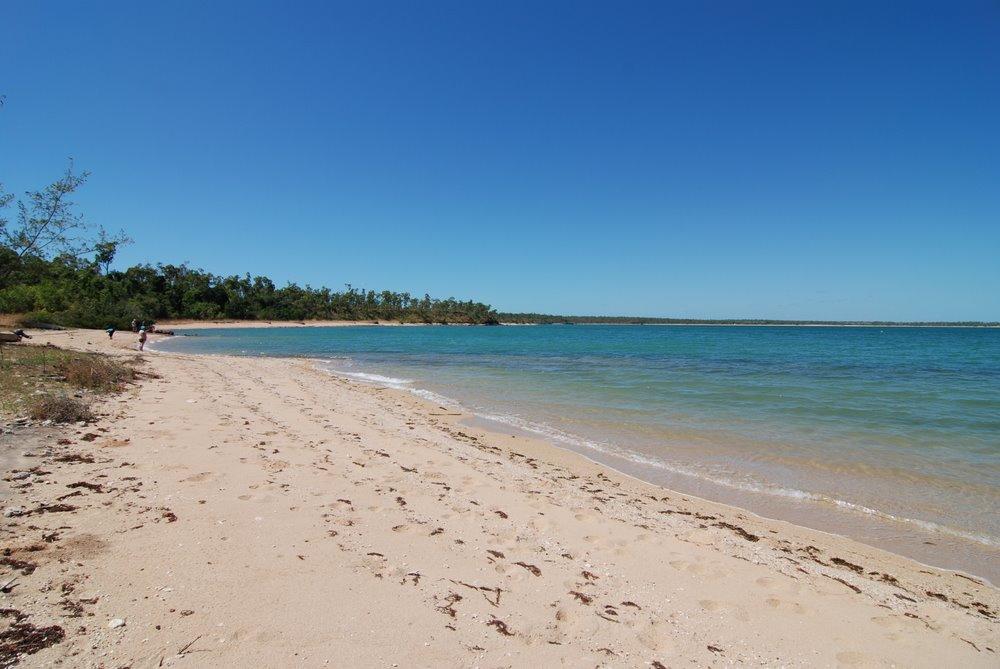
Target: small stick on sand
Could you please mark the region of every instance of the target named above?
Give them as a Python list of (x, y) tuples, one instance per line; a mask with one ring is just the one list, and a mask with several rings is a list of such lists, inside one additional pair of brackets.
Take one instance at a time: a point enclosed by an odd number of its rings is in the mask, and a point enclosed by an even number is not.
[(195, 643), (203, 636), (199, 634), (196, 638), (187, 644), (178, 651), (178, 655), (182, 655)]

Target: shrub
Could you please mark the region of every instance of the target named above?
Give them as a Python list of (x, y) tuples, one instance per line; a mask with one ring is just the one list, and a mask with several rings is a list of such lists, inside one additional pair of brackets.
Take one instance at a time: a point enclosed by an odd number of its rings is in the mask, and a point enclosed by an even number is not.
[(119, 390), (123, 385), (135, 378), (135, 370), (115, 360), (93, 356), (68, 358), (59, 364), (59, 370), (65, 377), (67, 382), (77, 387), (103, 391)]
[(35, 310), (38, 299), (38, 290), (36, 286), (22, 285), (14, 285), (0, 291), (0, 313), (18, 313), (29, 312)]
[(40, 395), (32, 399), (29, 406), (29, 414), (32, 419), (39, 420), (50, 420), (57, 423), (65, 423), (83, 421), (90, 421), (96, 418), (85, 403), (78, 399), (61, 395)]

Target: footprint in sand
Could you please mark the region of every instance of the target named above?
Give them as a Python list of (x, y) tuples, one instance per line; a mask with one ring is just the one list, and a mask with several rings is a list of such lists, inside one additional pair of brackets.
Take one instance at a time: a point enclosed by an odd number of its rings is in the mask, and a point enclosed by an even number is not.
[(697, 562), (693, 563), (682, 560), (675, 560), (668, 563), (670, 566), (679, 571), (683, 571), (694, 575), (712, 580), (717, 580), (727, 576), (726, 572), (717, 568), (704, 565)]
[(770, 597), (765, 600), (765, 604), (768, 608), (778, 610), (794, 612), (795, 614), (802, 615), (809, 613), (809, 609), (808, 609), (797, 602), (784, 600), (774, 597)]
[(669, 648), (669, 633), (664, 624), (657, 621), (651, 621), (648, 626), (641, 630), (636, 636), (637, 640), (645, 647), (652, 651), (661, 652)]
[(702, 610), (711, 613), (723, 613), (725, 618), (732, 618), (744, 622), (749, 620), (749, 616), (744, 608), (731, 603), (705, 599), (698, 602)]
[(882, 661), (875, 657), (862, 652), (852, 651), (844, 651), (839, 653), (835, 656), (839, 666), (852, 667), (885, 667), (892, 666), (890, 663)]

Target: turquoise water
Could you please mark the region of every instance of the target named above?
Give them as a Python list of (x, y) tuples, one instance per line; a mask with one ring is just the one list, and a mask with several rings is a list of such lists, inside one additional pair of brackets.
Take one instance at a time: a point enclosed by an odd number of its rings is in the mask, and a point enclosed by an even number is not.
[(197, 330), (158, 345), (158, 349), (190, 352), (313, 357), (323, 369), (368, 382), (404, 388), (435, 400), (462, 406), (495, 425), (537, 434), (634, 475), (682, 491), (737, 504), (758, 512), (845, 534), (943, 566), (959, 568), (996, 580), (1000, 543), (1000, 330), (951, 328), (731, 327), (578, 325), (522, 327), (361, 327)]

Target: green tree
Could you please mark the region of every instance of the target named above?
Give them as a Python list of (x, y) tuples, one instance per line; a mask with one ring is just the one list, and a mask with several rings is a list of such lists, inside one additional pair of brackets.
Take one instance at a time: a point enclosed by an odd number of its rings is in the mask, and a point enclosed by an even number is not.
[[(57, 256), (81, 257), (99, 250), (102, 258), (112, 257), (119, 246), (130, 241), (123, 232), (110, 237), (103, 228), (90, 226), (77, 211), (71, 196), (86, 183), (89, 173), (75, 174), (71, 160), (63, 176), (41, 190), (25, 192), (25, 197), (17, 201), (16, 219), (12, 222), (5, 217), (0, 218), (0, 243), (6, 251), (0, 258), (0, 287), (29, 258), (50, 259)], [(14, 198), (0, 189), (0, 208), (7, 208)]]

